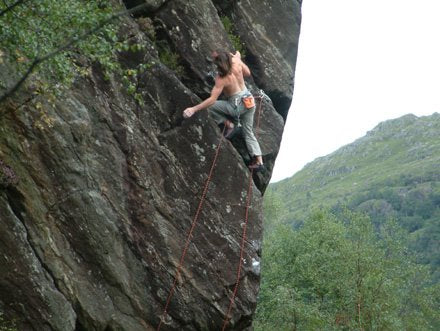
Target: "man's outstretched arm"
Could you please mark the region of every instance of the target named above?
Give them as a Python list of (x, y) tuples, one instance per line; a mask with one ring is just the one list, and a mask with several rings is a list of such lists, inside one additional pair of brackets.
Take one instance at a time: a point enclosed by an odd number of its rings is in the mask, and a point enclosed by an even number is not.
[(211, 93), (210, 97), (206, 99), (202, 102), (195, 106), (186, 108), (183, 113), (184, 118), (188, 118), (198, 111), (206, 108), (210, 106), (215, 103), (215, 102), (223, 91), (224, 83), (219, 77), (218, 78), (217, 76), (215, 85), (212, 90)]

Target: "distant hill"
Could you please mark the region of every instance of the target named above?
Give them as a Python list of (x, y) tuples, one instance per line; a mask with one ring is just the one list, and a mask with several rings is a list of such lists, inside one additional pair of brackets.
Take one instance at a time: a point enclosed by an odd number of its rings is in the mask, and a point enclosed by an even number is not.
[(267, 191), (266, 207), (269, 223), (274, 221), (273, 213), (275, 208), (277, 221), (297, 226), (303, 222), (314, 207), (326, 206), (336, 213), (345, 206), (368, 213), (377, 227), (387, 218), (395, 218), (409, 233), (410, 246), (419, 253), (421, 262), (430, 264), (434, 267), (436, 279), (440, 279), (440, 114), (436, 113), (430, 116), (421, 117), (406, 115), (400, 118), (383, 122), (370, 131), (365, 136), (327, 156), (321, 157), (308, 164), (292, 177), (270, 185)]

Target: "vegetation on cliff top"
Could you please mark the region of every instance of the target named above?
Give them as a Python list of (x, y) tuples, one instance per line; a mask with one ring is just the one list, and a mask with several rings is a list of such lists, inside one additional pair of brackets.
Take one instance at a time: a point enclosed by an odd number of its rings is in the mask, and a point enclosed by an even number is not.
[[(77, 38), (84, 33), (96, 27), (113, 13), (111, 2), (105, 1), (60, 1), (42, 0), (40, 1), (25, 1), (0, 17), (0, 35), (2, 56), (7, 58), (10, 62), (16, 64), (20, 72), (24, 73), (34, 60), (43, 57), (57, 49), (69, 40)], [(113, 49), (113, 45), (117, 40), (117, 27), (113, 24), (107, 24), (98, 31), (77, 42), (75, 49), (67, 49), (54, 56), (41, 64), (40, 75), (52, 82), (67, 83), (71, 81), (76, 74), (81, 73), (81, 69), (77, 62), (75, 54), (79, 52), (94, 61), (98, 61), (111, 69), (115, 65)], [(7, 8), (6, 2), (0, 6), (3, 11)]]
[(246, 55), (246, 53), (245, 46), (240, 37), (235, 31), (235, 28), (231, 20), (228, 16), (221, 16), (221, 21), (235, 50), (240, 52), (243, 59)]
[[(121, 25), (117, 19), (130, 12), (121, 8), (119, 12), (115, 12), (115, 4), (110, 1), (95, 0), (86, 2), (77, 0), (71, 1), (58, 1), (42, 0), (40, 1), (18, 1), (16, 6), (10, 3), (4, 2), (0, 6), (0, 64), (5, 63), (14, 67), (18, 73), (18, 77), (15, 82), (0, 82), (0, 90), (6, 90), (7, 95), (16, 84), (20, 84), (27, 79), (29, 75), (35, 73), (32, 85), (35, 94), (52, 93), (59, 93), (65, 87), (69, 87), (76, 77), (89, 75), (93, 64), (99, 63), (106, 77), (116, 73), (121, 77), (128, 93), (133, 95), (138, 103), (143, 104), (143, 100), (136, 90), (137, 76), (143, 74), (148, 68), (148, 64), (141, 63), (135, 68), (123, 68), (117, 58), (118, 52), (129, 51), (138, 51), (144, 47), (138, 42), (118, 36)], [(0, 101), (5, 96), (0, 93)], [(136, 11), (136, 7), (129, 11)]]

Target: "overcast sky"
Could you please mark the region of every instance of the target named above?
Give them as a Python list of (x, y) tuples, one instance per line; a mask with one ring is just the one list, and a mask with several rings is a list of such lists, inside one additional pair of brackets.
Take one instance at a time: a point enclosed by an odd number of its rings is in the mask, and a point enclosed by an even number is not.
[(289, 113), (280, 150), (272, 177), (273, 182), (289, 177), (317, 157), (326, 155), (364, 135), (382, 121), (412, 113), (418, 116), (429, 115), (440, 111), (440, 0), (304, 0), (302, 9), (303, 17), (301, 29), (298, 59), (295, 78), (295, 88), (292, 106)]

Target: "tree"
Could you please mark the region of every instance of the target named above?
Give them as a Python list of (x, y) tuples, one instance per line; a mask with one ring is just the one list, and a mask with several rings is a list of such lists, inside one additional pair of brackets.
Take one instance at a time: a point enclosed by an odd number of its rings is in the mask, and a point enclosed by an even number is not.
[(75, 69), (72, 52), (74, 46), (85, 55), (109, 68), (115, 67), (113, 46), (117, 40), (116, 33), (118, 28), (113, 24), (116, 19), (133, 13), (145, 8), (148, 4), (144, 3), (133, 8), (114, 13), (110, 2), (106, 3), (98, 0), (88, 1), (59, 1), (55, 2), (50, 0), (26, 1), (21, 0), (9, 5), (4, 2), (3, 8), (0, 6), (0, 64), (5, 53), (1, 50), (5, 49), (9, 62), (15, 63), (20, 74), (19, 78), (9, 86), (3, 86), (5, 92), (0, 95), (0, 104), (18, 91), (33, 72), (42, 64), (46, 64), (45, 72), (42, 77), (48, 80), (67, 82), (72, 79)]
[(281, 200), (278, 197), (272, 190), (268, 190), (265, 194), (264, 199), (264, 216), (265, 214), (264, 221), (264, 227), (266, 234), (267, 234), (275, 228), (277, 223), (282, 218), (281, 211), (284, 210)]
[(314, 330), (318, 329), (333, 330), (379, 330), (383, 329), (398, 330), (411, 329), (416, 325), (419, 330), (428, 330), (437, 326), (440, 321), (438, 288), (431, 286), (429, 282), (429, 273), (426, 268), (415, 263), (405, 247), (405, 233), (392, 221), (383, 226), (380, 234), (376, 233), (370, 219), (362, 214), (346, 211), (338, 218), (326, 211), (317, 211), (304, 223), (303, 227), (296, 231), (286, 226), (279, 226), (264, 242), (261, 291), (255, 321), (256, 330), (264, 330), (275, 327), (279, 330)]

